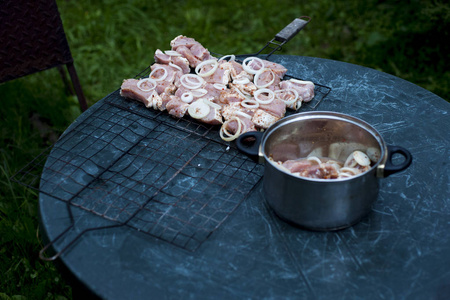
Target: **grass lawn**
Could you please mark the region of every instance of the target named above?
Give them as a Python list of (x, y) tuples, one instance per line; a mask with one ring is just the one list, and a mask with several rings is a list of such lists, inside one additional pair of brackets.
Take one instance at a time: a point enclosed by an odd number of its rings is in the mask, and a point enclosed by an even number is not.
[[(450, 73), (448, 53), (450, 6), (442, 1), (331, 1), (327, 0), (305, 1), (292, 0), (228, 1), (210, 1), (105, 0), (101, 1), (81, 0), (57, 0), (67, 37), (84, 92), (90, 105), (119, 87), (123, 79), (134, 76), (151, 63), (155, 49), (167, 50), (172, 39), (181, 34), (195, 38), (211, 51), (223, 54), (255, 53), (296, 17), (307, 15), (313, 18), (309, 25), (287, 44), (279, 54), (311, 56), (339, 60), (366, 66), (392, 74), (421, 86), (450, 101)], [(42, 246), (38, 225), (38, 194), (10, 181), (10, 177), (54, 141), (80, 113), (76, 97), (68, 94), (56, 68), (0, 84), (0, 136), (0, 299), (71, 299), (71, 289), (52, 264), (39, 260), (38, 253)]]

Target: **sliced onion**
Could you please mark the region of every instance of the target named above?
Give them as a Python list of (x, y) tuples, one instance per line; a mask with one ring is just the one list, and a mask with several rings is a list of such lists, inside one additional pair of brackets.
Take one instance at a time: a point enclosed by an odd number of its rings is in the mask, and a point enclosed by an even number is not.
[[(203, 85), (204, 81), (200, 76), (193, 74), (185, 74), (180, 77), (180, 81), (183, 86), (189, 89), (197, 89), (201, 87)], [(192, 81), (194, 80), (197, 80), (197, 82)]]
[(236, 111), (235, 114), (238, 115), (245, 117), (245, 118), (252, 119), (252, 117), (248, 114), (241, 111)]
[(218, 61), (219, 62), (228, 58), (230, 58), (229, 61), (234, 61), (235, 59), (235, 55), (231, 54), (232, 55), (226, 55), (221, 57)]
[(177, 52), (178, 51), (171, 50), (167, 50), (163, 52), (166, 53), (164, 54), (171, 56), (181, 56), (183, 55)]
[[(218, 66), (218, 61), (215, 59), (211, 59), (204, 61), (197, 65), (195, 69), (196, 74), (202, 77), (206, 77), (211, 75), (217, 70)], [(210, 70), (204, 73), (200, 73), (201, 70), (204, 65), (213, 65), (213, 68)]]
[[(264, 68), (264, 64), (262, 60), (260, 58), (256, 57), (248, 57), (243, 61), (242, 65), (243, 69), (248, 73), (253, 74), (255, 74), (262, 70)], [(257, 70), (253, 69), (248, 66), (250, 63), (254, 61), (254, 60), (261, 64), (261, 68)]]
[(318, 157), (314, 156), (309, 156), (311, 157), (307, 157), (308, 162), (309, 161), (313, 161), (320, 165), (322, 162)]
[(256, 100), (252, 99), (247, 99), (247, 98), (241, 102), (241, 105), (244, 107), (251, 109), (255, 109), (259, 107), (259, 104)]
[(182, 68), (179, 66), (171, 62), (170, 61), (169, 66), (170, 66), (182, 72), (183, 72)]
[(304, 81), (296, 79), (290, 79), (290, 81), (295, 83), (302, 84), (310, 84), (314, 85), (315, 84), (311, 81)]
[(340, 168), (340, 172), (341, 174), (344, 173), (351, 173), (355, 175), (359, 174), (360, 173), (362, 172), (358, 169), (356, 168), (346, 167), (342, 167), (344, 168)]
[(250, 97), (248, 97), (241, 91), (236, 87), (233, 87), (236, 92), (240, 95), (246, 99), (248, 98)]
[(204, 98), (200, 99), (203, 100), (204, 103), (212, 107), (213, 108), (217, 109), (221, 109), (222, 107), (218, 104), (213, 102), (208, 99)]
[[(237, 138), (241, 133), (242, 125), (243, 125), (242, 121), (238, 118), (234, 116), (228, 120), (224, 122), (220, 130), (219, 134), (223, 141), (231, 141)], [(232, 120), (236, 120), (234, 121), (238, 122), (238, 128), (235, 134), (233, 135), (229, 133), (226, 129), (226, 127)], [(224, 134), (226, 135), (228, 136), (224, 136)]]
[(201, 89), (203, 88), (199, 89), (192, 90), (192, 94), (194, 98), (195, 97), (198, 98), (203, 96), (207, 94), (209, 92), (205, 89)]
[(200, 119), (205, 117), (209, 114), (210, 110), (210, 106), (205, 103), (204, 101), (199, 100), (190, 104), (188, 108), (188, 112), (191, 117), (196, 119)]
[[(150, 78), (144, 78), (140, 80), (139, 80), (137, 84), (137, 87), (142, 91), (147, 92), (152, 90), (156, 88), (157, 84), (155, 80)], [(142, 88), (142, 86), (141, 85), (145, 82), (151, 83), (151, 87), (147, 89)]]
[(181, 99), (183, 102), (187, 103), (191, 103), (193, 99), (193, 95), (192, 92), (186, 92), (182, 94)]
[[(150, 78), (156, 81), (160, 81), (164, 80), (167, 76), (168, 74), (167, 70), (164, 67), (158, 66), (154, 68), (149, 75), (149, 77), (152, 77)], [(164, 71), (163, 75), (158, 78), (154, 78), (153, 76), (156, 71), (161, 70), (161, 69), (164, 70)]]
[(158, 109), (157, 102), (157, 97), (154, 96), (152, 100), (153, 109), (156, 110)]
[(338, 178), (348, 178), (354, 176), (354, 175), (348, 173), (342, 172), (340, 172), (338, 176)]
[[(273, 71), (269, 69), (264, 69), (261, 71), (256, 73), (254, 79), (254, 84), (259, 88), (264, 88), (270, 86), (275, 80), (275, 75)], [(261, 85), (258, 84), (258, 82), (260, 75), (264, 73), (266, 71), (270, 71), (272, 75), (272, 79), (269, 83)]]
[(234, 79), (233, 82), (235, 84), (246, 84), (250, 82), (249, 78), (245, 77), (241, 77), (241, 78)]
[[(253, 95), (254, 95), (254, 98), (258, 103), (263, 104), (268, 104), (270, 103), (275, 99), (275, 95), (273, 91), (269, 89), (260, 89), (256, 91), (255, 91)], [(270, 97), (268, 98), (270, 99), (264, 100), (260, 99), (259, 97), (261, 93), (268, 93)]]
[(227, 89), (227, 86), (223, 84), (215, 83), (213, 84), (214, 88), (216, 88), (218, 90), (223, 90)]
[[(298, 91), (294, 89), (281, 89), (283, 90), (278, 90), (274, 92), (276, 98), (283, 101), (287, 106), (290, 105), (291, 105), (297, 101), (299, 97)], [(290, 100), (286, 100), (279, 97), (278, 95), (282, 93), (286, 93), (288, 92), (292, 92), (294, 95), (294, 99)]]

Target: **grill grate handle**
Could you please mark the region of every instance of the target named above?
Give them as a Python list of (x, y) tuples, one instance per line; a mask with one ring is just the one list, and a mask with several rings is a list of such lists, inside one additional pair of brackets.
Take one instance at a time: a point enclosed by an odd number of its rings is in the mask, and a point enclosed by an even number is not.
[(267, 59), (276, 51), (281, 50), (283, 45), (285, 44), (291, 39), (299, 32), (310, 22), (311, 18), (308, 16), (304, 16), (295, 19), (272, 38), (263, 48), (253, 55), (256, 56), (260, 55), (267, 47), (272, 50), (266, 55), (265, 59)]
[[(291, 39), (309, 23), (311, 19), (311, 18), (306, 16), (304, 17), (296, 18), (289, 24), (277, 34), (275, 36), (275, 40), (281, 42), (287, 42)], [(304, 18), (306, 19), (301, 19)]]

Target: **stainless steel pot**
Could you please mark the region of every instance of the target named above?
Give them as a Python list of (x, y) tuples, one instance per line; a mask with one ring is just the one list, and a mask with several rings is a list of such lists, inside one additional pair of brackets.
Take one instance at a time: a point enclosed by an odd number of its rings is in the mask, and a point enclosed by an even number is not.
[[(267, 202), (277, 215), (284, 220), (312, 230), (336, 230), (348, 227), (358, 222), (371, 211), (372, 204), (377, 199), (379, 188), (378, 179), (404, 170), (412, 163), (412, 157), (409, 151), (401, 147), (387, 145), (379, 133), (369, 124), (357, 118), (347, 115), (331, 112), (307, 112), (296, 114), (285, 118), (272, 125), (266, 132), (249, 132), (241, 135), (236, 141), (237, 148), (247, 155), (265, 164), (263, 183), (263, 189)], [(345, 160), (354, 150), (358, 150), (372, 153), (373, 163), (371, 168), (366, 172), (353, 177), (340, 179), (318, 179), (299, 177), (279, 168), (273, 161), (282, 161), (307, 157), (312, 153), (316, 155), (341, 160)], [(402, 162), (394, 164), (392, 160), (394, 154), (405, 157)], [(254, 142), (248, 143), (250, 137)]]

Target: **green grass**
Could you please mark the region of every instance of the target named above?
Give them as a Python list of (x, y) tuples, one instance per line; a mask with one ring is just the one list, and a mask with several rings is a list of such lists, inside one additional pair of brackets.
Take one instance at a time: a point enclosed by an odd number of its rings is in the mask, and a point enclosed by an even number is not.
[[(58, 5), (83, 89), (90, 105), (119, 87), (123, 79), (134, 76), (153, 61), (153, 54), (156, 49), (166, 50), (174, 37), (181, 34), (193, 37), (214, 52), (224, 54), (242, 54), (256, 52), (278, 32), (295, 18), (305, 15), (312, 17), (310, 24), (284, 47), (280, 54), (314, 56), (359, 64), (392, 74), (419, 85), (445, 99), (450, 100), (450, 73), (448, 54), (450, 7), (442, 1), (337, 1), (319, 0), (313, 1), (277, 0), (243, 1), (237, 0), (221, 2), (209, 0), (205, 1), (107, 0), (101, 1), (79, 0), (57, 0)], [(0, 85), (0, 137), (0, 299), (71, 299), (71, 290), (52, 263), (40, 261), (37, 252), (43, 247), (38, 232), (38, 205), (36, 193), (10, 181), (11, 176), (53, 142), (80, 113), (76, 98), (68, 94), (55, 68)]]

